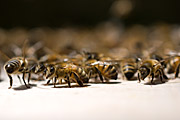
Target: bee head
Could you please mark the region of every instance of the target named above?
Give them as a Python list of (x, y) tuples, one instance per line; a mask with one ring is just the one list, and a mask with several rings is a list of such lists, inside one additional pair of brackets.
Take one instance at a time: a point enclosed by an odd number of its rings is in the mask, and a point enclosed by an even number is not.
[(149, 75), (150, 71), (150, 69), (144, 66), (140, 67), (139, 69), (141, 77), (142, 81), (143, 80)]
[(35, 72), (35, 73), (39, 73), (44, 71), (46, 68), (44, 64), (43, 63), (39, 63), (41, 64), (37, 65)]
[(6, 72), (10, 74), (17, 70), (17, 67), (13, 64), (9, 64), (11, 63), (7, 64), (6, 63), (5, 68)]

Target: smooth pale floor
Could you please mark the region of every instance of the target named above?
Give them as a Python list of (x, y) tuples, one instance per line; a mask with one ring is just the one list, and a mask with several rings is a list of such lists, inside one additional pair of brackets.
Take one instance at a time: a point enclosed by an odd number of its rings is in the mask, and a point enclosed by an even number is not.
[(53, 88), (53, 85), (45, 86), (44, 87), (45, 81), (36, 82), (38, 81), (30, 81), (33, 85), (30, 89), (26, 89), (24, 85), (23, 87), (15, 75), (14, 78), (13, 89), (8, 89), (9, 85), (9, 80), (3, 71), (1, 75), (2, 80), (0, 83), (0, 119), (3, 120), (51, 120), (49, 119), (56, 120), (109, 120), (137, 120), (141, 119), (152, 120), (180, 120), (180, 79), (169, 80), (169, 81), (163, 84), (151, 85), (144, 85), (144, 82), (138, 84), (137, 81), (113, 80), (108, 84), (104, 84), (100, 83), (99, 84), (91, 83), (86, 87), (78, 87), (68, 88), (66, 84), (61, 85), (57, 88)]

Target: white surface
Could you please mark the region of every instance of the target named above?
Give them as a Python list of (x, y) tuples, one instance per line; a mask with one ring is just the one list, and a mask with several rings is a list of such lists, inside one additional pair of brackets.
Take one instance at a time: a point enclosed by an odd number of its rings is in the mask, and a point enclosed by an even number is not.
[[(3, 74), (1, 76), (3, 80), (0, 84), (0, 120), (36, 120), (34, 119), (42, 120), (56, 119), (67, 120), (136, 120), (140, 119), (159, 120), (161, 119), (166, 120), (180, 120), (180, 79), (171, 80), (165, 84), (149, 85), (145, 85), (142, 83), (137, 83), (137, 81), (126, 81), (122, 80), (112, 81), (113, 83), (105, 84), (87, 84), (91, 86), (81, 88), (79, 87), (67, 88), (65, 87), (55, 88), (54, 89), (52, 85), (48, 86), (44, 86), (45, 81), (38, 82), (34, 81), (30, 82), (33, 84), (38, 84), (30, 89), (19, 89), (21, 85), (18, 79), (14, 79), (13, 88), (11, 89), (7, 89), (9, 86), (9, 81), (7, 77)], [(64, 84), (60, 86), (68, 86)], [(116, 84), (113, 82), (118, 82)]]

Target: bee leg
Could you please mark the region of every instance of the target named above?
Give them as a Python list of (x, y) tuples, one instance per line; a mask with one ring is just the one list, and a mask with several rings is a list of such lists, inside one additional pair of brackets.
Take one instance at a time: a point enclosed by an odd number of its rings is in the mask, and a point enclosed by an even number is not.
[(19, 75), (17, 75), (17, 76), (19, 80), (20, 84), (22, 84), (21, 80)]
[(154, 77), (154, 73), (151, 74), (152, 77), (151, 84), (155, 84), (153, 82)]
[(70, 82), (69, 75), (67, 75), (67, 80), (69, 88), (71, 88), (71, 83)]
[(90, 79), (92, 74), (92, 71), (89, 71), (88, 75), (88, 79)]
[(139, 73), (138, 74), (138, 78), (139, 82), (138, 80), (139, 84), (141, 81)]
[(96, 66), (95, 69), (99, 76), (101, 81), (103, 82), (103, 78), (101, 73)]
[(175, 78), (177, 78), (178, 77), (180, 64), (179, 64), (176, 70), (175, 74)]
[(74, 76), (78, 84), (82, 87), (83, 87), (83, 82), (79, 79), (78, 75), (74, 72), (71, 73), (74, 75)]
[(164, 83), (165, 83), (163, 80), (162, 73), (159, 69), (159, 74), (161, 82)]
[(23, 77), (22, 78), (24, 83), (27, 88), (31, 88), (26, 84), (25, 79), (25, 72), (23, 72)]
[(8, 76), (10, 80), (10, 87), (7, 88), (10, 89), (12, 88), (13, 81), (12, 78), (12, 76), (8, 74)]
[(59, 79), (59, 84), (62, 84), (62, 79)]
[(28, 86), (30, 81), (31, 75), (31, 73), (29, 71), (28, 78)]
[(163, 78), (167, 80), (168, 78), (165, 74), (163, 69), (161, 69), (162, 74)]
[(46, 85), (50, 85), (49, 84), (51, 80), (51, 79), (47, 81)]
[(57, 78), (55, 76), (54, 81), (54, 88), (56, 88), (56, 84)]

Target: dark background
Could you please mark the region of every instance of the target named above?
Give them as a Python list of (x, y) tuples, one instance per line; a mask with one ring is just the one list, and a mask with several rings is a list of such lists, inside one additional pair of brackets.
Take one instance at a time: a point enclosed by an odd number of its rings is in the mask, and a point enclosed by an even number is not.
[(160, 22), (162, 21), (168, 23), (180, 23), (180, 0), (131, 0), (134, 6), (132, 11), (125, 17), (119, 18), (121, 19), (115, 17), (109, 12), (111, 7), (115, 0), (0, 0), (0, 26), (1, 28), (24, 27), (28, 28), (39, 27), (45, 27), (43, 26), (52, 27), (58, 27), (71, 25), (86, 26), (92, 26), (97, 24), (103, 21), (111, 20), (115, 18), (117, 22), (120, 21), (126, 25), (137, 24), (151, 24), (155, 22)]

